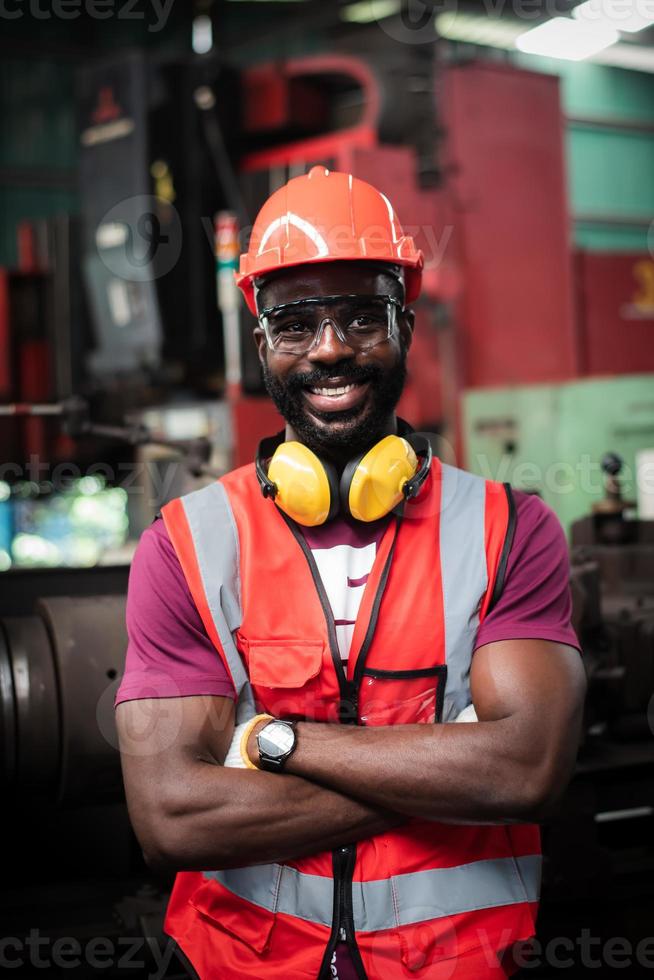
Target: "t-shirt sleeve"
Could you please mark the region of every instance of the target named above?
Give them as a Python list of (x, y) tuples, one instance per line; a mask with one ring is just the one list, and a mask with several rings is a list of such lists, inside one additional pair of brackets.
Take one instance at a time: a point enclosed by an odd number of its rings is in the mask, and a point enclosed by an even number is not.
[(480, 625), (475, 642), (475, 649), (488, 643), (511, 639), (544, 639), (582, 649), (571, 623), (572, 604), (570, 586), (570, 569), (567, 542), (561, 525), (554, 511), (537, 496), (513, 490), (516, 507), (515, 532), (508, 559), (503, 591), (499, 599)]
[(235, 698), (235, 690), (219, 654), (210, 640), (192, 598), (178, 559), (162, 519), (158, 519), (142, 534), (130, 569), (126, 614), (128, 641), (124, 674), (115, 699), (116, 705), (124, 701), (147, 698), (161, 698), (200, 695), (214, 695)]

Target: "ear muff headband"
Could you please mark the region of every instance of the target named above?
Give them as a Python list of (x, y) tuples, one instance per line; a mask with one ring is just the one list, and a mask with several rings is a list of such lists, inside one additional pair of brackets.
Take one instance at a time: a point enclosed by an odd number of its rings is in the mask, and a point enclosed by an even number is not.
[(423, 457), (416, 472), (403, 486), (403, 494), (406, 499), (414, 498), (419, 492), (422, 486), (430, 473), (433, 456), (431, 444), (427, 437), (414, 432), (408, 432), (403, 436), (412, 447), (416, 453)]

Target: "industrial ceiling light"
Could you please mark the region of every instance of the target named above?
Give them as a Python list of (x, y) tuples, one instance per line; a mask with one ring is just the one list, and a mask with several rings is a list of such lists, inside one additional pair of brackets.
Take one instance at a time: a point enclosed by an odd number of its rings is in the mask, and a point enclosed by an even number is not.
[(211, 18), (206, 15), (199, 15), (194, 18), (192, 24), (192, 49), (197, 54), (206, 54), (213, 48), (213, 35)]
[(603, 23), (591, 24), (584, 21), (561, 17), (556, 17), (518, 36), (515, 41), (516, 48), (525, 53), (575, 61), (582, 60), (596, 54), (618, 41), (619, 35), (616, 29)]
[[(441, 38), (449, 41), (460, 42), (492, 47), (506, 50), (515, 49), (515, 41), (524, 31), (524, 24), (516, 19), (493, 17), (459, 13), (453, 11), (439, 14), (435, 20), (436, 31)], [(594, 62), (609, 66), (654, 73), (654, 49), (641, 45), (619, 42), (597, 52), (588, 59)], [(654, 0), (643, 0), (643, 2), (650, 2), (654, 4)]]
[(439, 36), (449, 40), (507, 49), (513, 49), (517, 38), (524, 32), (523, 23), (505, 18), (478, 16), (451, 11), (442, 13), (437, 16), (435, 22), (436, 30)]
[(401, 0), (359, 0), (340, 9), (340, 16), (342, 20), (352, 23), (372, 23), (396, 14), (401, 10)]
[(573, 17), (586, 24), (609, 26), (621, 32), (634, 33), (654, 24), (654, 3), (649, 0), (634, 0), (630, 2), (623, 0), (588, 0), (573, 9)]
[(594, 62), (610, 66), (650, 73), (654, 73), (654, 50), (642, 45), (619, 43), (600, 52), (592, 58)]

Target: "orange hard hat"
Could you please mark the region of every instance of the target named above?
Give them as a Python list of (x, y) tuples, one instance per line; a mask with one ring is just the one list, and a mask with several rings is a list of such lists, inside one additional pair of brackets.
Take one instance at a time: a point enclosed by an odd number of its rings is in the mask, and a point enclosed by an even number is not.
[(405, 234), (387, 197), (367, 182), (345, 173), (331, 172), (322, 166), (314, 166), (309, 173), (289, 180), (287, 184), (272, 194), (262, 207), (254, 224), (247, 252), (240, 256), (240, 267), (235, 276), (251, 312), (257, 313), (253, 282), (255, 278), (279, 269), (315, 262), (346, 260), (360, 260), (393, 263), (404, 268), (405, 302), (415, 301), (420, 292), (424, 256), (411, 237)]

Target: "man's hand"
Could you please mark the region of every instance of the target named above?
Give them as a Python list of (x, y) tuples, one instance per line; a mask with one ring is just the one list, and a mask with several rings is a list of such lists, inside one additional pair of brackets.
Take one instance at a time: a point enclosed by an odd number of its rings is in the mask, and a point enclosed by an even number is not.
[[(298, 744), (284, 770), (394, 812), (457, 823), (522, 822), (544, 819), (570, 779), (578, 747), (586, 682), (579, 652), (573, 648), (546, 640), (508, 640), (483, 646), (474, 653), (470, 678), (472, 696), (478, 719), (478, 724), (411, 725), (380, 727), (297, 723)], [(255, 765), (258, 757), (255, 729), (248, 743), (248, 752)]]

